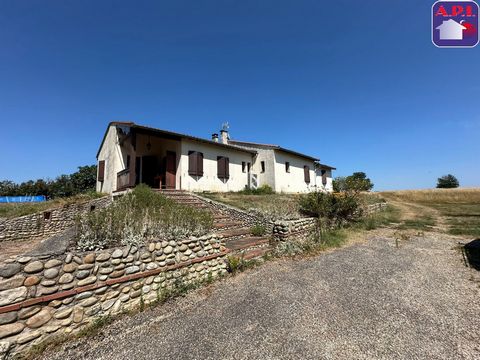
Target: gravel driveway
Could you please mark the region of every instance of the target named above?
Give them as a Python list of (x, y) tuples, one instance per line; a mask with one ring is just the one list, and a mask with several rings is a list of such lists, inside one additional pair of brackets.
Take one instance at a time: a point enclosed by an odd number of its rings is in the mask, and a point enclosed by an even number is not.
[(371, 238), (365, 243), (354, 245), (307, 259), (274, 261), (169, 303), (133, 316), (126, 316), (108, 327), (94, 338), (77, 340), (45, 353), (43, 359), (316, 359), (480, 359), (480, 310), (479, 283), (471, 279), (479, 275), (473, 270), (465, 267), (460, 251), (453, 249), (457, 241), (437, 234), (404, 242), (397, 249), (392, 238)]

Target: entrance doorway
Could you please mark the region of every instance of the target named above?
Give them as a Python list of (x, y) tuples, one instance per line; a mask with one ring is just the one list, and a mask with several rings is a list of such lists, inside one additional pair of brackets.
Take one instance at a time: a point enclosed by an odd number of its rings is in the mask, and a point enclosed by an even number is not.
[(176, 187), (176, 152), (168, 151), (167, 150), (166, 159), (166, 176), (165, 187), (168, 189), (175, 189)]

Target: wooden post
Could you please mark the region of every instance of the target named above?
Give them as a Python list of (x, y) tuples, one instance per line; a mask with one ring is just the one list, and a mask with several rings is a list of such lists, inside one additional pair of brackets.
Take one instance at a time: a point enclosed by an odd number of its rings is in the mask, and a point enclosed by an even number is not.
[(131, 148), (130, 157), (129, 178), (129, 186), (131, 187), (135, 187), (136, 183), (136, 134), (132, 128), (131, 130)]

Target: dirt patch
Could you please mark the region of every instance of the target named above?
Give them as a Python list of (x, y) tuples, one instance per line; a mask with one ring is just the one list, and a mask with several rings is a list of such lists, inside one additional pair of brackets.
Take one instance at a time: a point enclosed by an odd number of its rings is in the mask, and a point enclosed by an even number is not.
[(0, 263), (6, 260), (11, 257), (21, 255), (30, 251), (37, 247), (43, 240), (39, 238), (38, 239), (22, 240), (24, 241), (19, 240), (0, 242)]

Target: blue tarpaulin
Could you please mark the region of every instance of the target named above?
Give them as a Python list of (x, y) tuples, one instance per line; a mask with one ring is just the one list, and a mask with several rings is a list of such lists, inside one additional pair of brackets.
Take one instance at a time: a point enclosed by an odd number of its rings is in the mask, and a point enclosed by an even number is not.
[(46, 201), (46, 196), (42, 195), (38, 196), (0, 196), (0, 203), (15, 203), (34, 202), (42, 202)]

